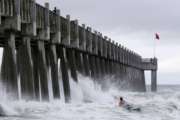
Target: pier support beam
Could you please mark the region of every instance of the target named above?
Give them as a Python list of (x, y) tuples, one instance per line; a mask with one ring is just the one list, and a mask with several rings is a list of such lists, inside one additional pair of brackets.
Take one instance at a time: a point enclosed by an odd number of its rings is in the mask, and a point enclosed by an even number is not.
[(33, 69), (34, 83), (35, 94), (35, 98), (36, 100), (40, 100), (41, 99), (40, 96), (40, 84), (39, 73), (39, 69), (38, 71), (39, 67), (39, 63), (37, 55), (38, 57), (38, 48), (39, 47), (35, 46), (33, 47), (32, 47), (31, 51), (32, 55), (33, 65)]
[(59, 50), (60, 63), (60, 67), (61, 71), (60, 69), (61, 72), (63, 84), (65, 98), (65, 102), (70, 102), (71, 97), (70, 88), (69, 78), (68, 73), (67, 65), (66, 50), (65, 52), (66, 49), (62, 47), (59, 47), (58, 52)]
[[(2, 9), (1, 11), (2, 8), (0, 4), (0, 26), (1, 24), (1, 16), (2, 12), (1, 14)], [(1, 5), (3, 3), (1, 2), (0, 2)]]
[(58, 75), (58, 62), (56, 50), (56, 46), (53, 44), (49, 46), (47, 53), (48, 54), (47, 58), (51, 68), (51, 72), (52, 86), (54, 98), (60, 98), (59, 84)]
[(157, 90), (157, 71), (156, 70), (152, 70), (151, 73), (151, 91), (156, 92)]
[(75, 51), (74, 49), (66, 49), (66, 53), (67, 57), (68, 67), (69, 67), (71, 72), (71, 76), (73, 79), (73, 80), (77, 82), (78, 81), (76, 69), (76, 64)]
[(83, 57), (83, 61), (84, 73), (85, 76), (90, 76), (90, 64), (89, 66), (90, 62), (89, 64), (89, 58), (87, 54), (85, 53), (82, 54)]
[(22, 45), (20, 45), (17, 51), (17, 55), (18, 69), (21, 81), (21, 87), (22, 97), (25, 99), (29, 100), (34, 98), (35, 97), (34, 90), (34, 84), (33, 67), (31, 52), (30, 39), (29, 37), (24, 37), (22, 40)]
[(3, 57), (2, 62), (1, 75), (2, 78), (1, 78), (5, 83), (6, 85), (7, 83), (8, 89), (7, 87), (7, 92), (13, 93), (13, 97), (17, 99), (18, 97), (18, 93), (17, 78), (18, 78), (17, 71), (17, 64), (16, 55), (15, 50), (16, 52), (15, 45), (15, 35), (13, 33), (9, 33), (11, 34), (8, 34), (7, 43), (5, 47), (4, 46)]
[(104, 58), (102, 58), (99, 60), (100, 70), (101, 74), (101, 78), (105, 77), (106, 73), (105, 75), (105, 66), (106, 66)]
[(96, 70), (95, 57), (96, 56), (90, 55), (89, 54), (89, 59), (90, 67), (89, 65), (91, 73), (91, 76), (95, 81), (96, 77), (96, 73), (97, 75)]
[(100, 58), (96, 56), (95, 57), (96, 72), (96, 76), (98, 80), (103, 77), (100, 69)]
[(75, 52), (76, 62), (76, 68), (78, 71), (79, 72), (82, 74), (84, 73), (84, 71), (82, 63), (82, 53), (81, 53), (78, 51)]
[(38, 57), (38, 59), (39, 63), (38, 61), (39, 66), (38, 64), (39, 69), (39, 73), (41, 86), (41, 91), (42, 99), (45, 100), (49, 100), (48, 93), (48, 83), (47, 70), (47, 66), (45, 53), (44, 42), (42, 41), (38, 41), (38, 54), (39, 52)]

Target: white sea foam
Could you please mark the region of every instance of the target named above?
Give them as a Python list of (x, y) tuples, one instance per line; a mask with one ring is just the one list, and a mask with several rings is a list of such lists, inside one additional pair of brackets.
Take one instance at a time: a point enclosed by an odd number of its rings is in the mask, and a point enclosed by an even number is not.
[[(176, 90), (172, 87), (166, 87), (167, 89), (160, 89), (160, 91), (156, 93), (146, 92), (148, 93), (128, 92), (119, 91), (115, 88), (110, 88), (108, 91), (104, 92), (100, 89), (101, 87), (93, 82), (94, 81), (89, 78), (84, 77), (80, 74), (78, 84), (71, 79), (70, 78), (70, 83), (72, 99), (71, 103), (67, 104), (64, 103), (63, 100), (53, 100), (48, 103), (44, 102), (24, 101), (8, 101), (7, 97), (0, 100), (0, 104), (3, 109), (7, 115), (6, 120), (27, 120), (25, 119), (32, 120), (34, 119), (39, 120), (137, 120), (141, 119), (146, 120), (180, 120), (180, 95), (178, 85)], [(115, 98), (119, 96), (123, 96), (126, 101), (131, 104), (141, 107), (142, 111), (140, 112), (130, 112), (124, 109), (117, 106), (118, 100)], [(0, 94), (4, 94), (1, 91)]]

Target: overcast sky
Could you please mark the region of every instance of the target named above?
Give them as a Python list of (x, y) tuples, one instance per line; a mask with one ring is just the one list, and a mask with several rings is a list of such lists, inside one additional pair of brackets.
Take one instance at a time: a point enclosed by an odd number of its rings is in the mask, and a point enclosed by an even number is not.
[[(56, 6), (61, 10), (61, 13), (64, 17), (67, 13), (71, 15), (71, 19), (78, 19), (80, 23), (84, 23), (92, 28), (101, 32), (114, 40), (119, 43), (137, 52), (143, 57), (153, 57), (154, 33), (157, 32), (160, 34), (160, 41), (156, 41), (157, 47), (156, 54), (159, 60), (158, 83), (163, 84), (171, 83), (174, 84), (180, 84), (180, 48), (180, 13), (179, 15), (180, 7), (180, 0), (37, 0), (38, 3), (42, 4), (49, 1), (51, 9)], [(149, 81), (146, 82), (149, 83)]]

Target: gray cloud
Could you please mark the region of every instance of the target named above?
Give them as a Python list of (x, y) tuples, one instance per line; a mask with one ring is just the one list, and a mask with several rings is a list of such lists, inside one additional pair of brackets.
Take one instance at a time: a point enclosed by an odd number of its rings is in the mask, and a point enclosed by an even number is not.
[[(180, 40), (177, 39), (177, 37), (180, 38), (180, 21), (180, 13), (179, 15), (180, 7), (179, 9), (180, 1), (178, 0), (49, 0), (50, 4), (51, 2), (51, 7), (57, 6), (57, 7), (61, 9), (63, 15), (68, 14), (72, 15), (73, 19), (77, 18), (79, 19), (81, 23), (85, 23), (98, 30), (101, 32), (108, 31), (115, 31), (119, 30), (119, 34), (136, 33), (140, 31), (148, 32), (149, 33), (160, 32), (162, 36), (166, 38), (167, 39), (163, 39), (168, 42), (167, 43), (171, 40), (179, 42)], [(37, 2), (41, 2), (40, 3), (44, 2), (44, 0), (37, 0)]]

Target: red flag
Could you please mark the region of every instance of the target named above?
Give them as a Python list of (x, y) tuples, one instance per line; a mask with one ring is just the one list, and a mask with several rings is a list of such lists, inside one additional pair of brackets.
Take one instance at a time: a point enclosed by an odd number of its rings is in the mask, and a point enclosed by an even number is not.
[(155, 38), (158, 40), (160, 40), (160, 38), (158, 33), (155, 33)]

